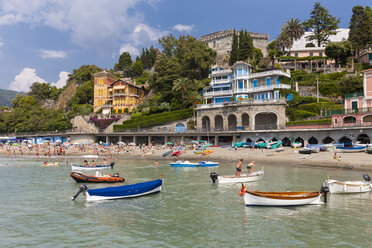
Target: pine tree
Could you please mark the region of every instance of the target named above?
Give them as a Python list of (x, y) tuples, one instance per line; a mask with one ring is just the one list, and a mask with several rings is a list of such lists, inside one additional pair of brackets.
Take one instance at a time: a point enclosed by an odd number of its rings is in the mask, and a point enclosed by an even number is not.
[(352, 10), (353, 14), (350, 21), (350, 25), (349, 40), (351, 43), (354, 49), (363, 49), (365, 45), (369, 42), (371, 35), (370, 31), (371, 31), (370, 23), (368, 14), (366, 12), (362, 6), (354, 6)]
[(246, 30), (240, 32), (239, 39), (239, 60), (243, 61), (247, 61), (250, 58), (252, 58), (254, 46), (253, 48), (253, 40), (249, 34)]
[(233, 35), (232, 46), (230, 54), (230, 57), (229, 64), (232, 65), (238, 60), (239, 56), (238, 38), (238, 37), (235, 30), (234, 29)]
[(368, 6), (366, 6), (365, 9), (365, 11), (369, 18), (370, 35), (370, 38), (368, 44), (372, 44), (372, 9)]

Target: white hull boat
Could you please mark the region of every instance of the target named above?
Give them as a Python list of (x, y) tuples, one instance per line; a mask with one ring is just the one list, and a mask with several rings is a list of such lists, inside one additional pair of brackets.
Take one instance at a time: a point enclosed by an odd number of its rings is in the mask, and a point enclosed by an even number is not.
[(262, 178), (264, 174), (264, 169), (263, 169), (260, 171), (254, 172), (250, 174), (243, 174), (240, 176), (233, 175), (229, 176), (220, 176), (213, 172), (210, 175), (210, 176), (214, 184), (217, 180), (220, 183), (227, 183), (225, 184), (231, 183), (229, 184), (238, 183), (244, 183), (257, 181), (261, 179), (263, 179)]
[(321, 194), (318, 192), (310, 192), (306, 191), (302, 192), (268, 192), (250, 191), (246, 191), (244, 195), (244, 201), (246, 206), (276, 206), (280, 207), (291, 206), (297, 206), (313, 204), (321, 204), (325, 203), (321, 200)]
[(361, 193), (368, 192), (372, 190), (372, 184), (370, 183), (370, 179), (368, 175), (364, 174), (363, 176), (365, 180), (366, 181), (345, 181), (343, 182), (335, 180), (329, 180), (329, 179), (325, 181), (325, 185), (329, 186), (330, 193)]
[(107, 165), (100, 165), (93, 167), (87, 167), (80, 165), (72, 165), (71, 167), (73, 172), (74, 171), (94, 171), (106, 169), (113, 169), (113, 167), (115, 163), (113, 161), (111, 164)]

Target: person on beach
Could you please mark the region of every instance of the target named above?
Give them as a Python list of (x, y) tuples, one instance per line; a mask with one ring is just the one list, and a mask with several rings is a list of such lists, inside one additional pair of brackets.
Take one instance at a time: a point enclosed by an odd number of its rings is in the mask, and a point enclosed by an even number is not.
[(255, 169), (256, 171), (255, 165), (255, 161), (253, 161), (247, 165), (248, 174), (251, 174)]
[(104, 167), (107, 163), (107, 162), (106, 158), (104, 158), (102, 164)]
[(154, 166), (157, 167), (159, 166), (159, 163), (157, 159), (154, 163)]
[(96, 163), (95, 160), (92, 160), (92, 164), (91, 165), (92, 167), (96, 167)]
[(241, 176), (242, 166), (243, 159), (242, 159), (237, 163), (236, 170), (236, 176)]

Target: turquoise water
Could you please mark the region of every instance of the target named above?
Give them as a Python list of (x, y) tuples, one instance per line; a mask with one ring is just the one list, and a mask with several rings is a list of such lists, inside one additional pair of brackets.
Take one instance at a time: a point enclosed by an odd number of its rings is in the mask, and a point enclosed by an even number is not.
[[(160, 168), (154, 168), (152, 160), (118, 160), (114, 170), (127, 179), (126, 184), (130, 184), (159, 178), (164, 173), (164, 186), (161, 193), (145, 197), (96, 203), (87, 203), (81, 194), (74, 203), (69, 200), (80, 186), (68, 176), (71, 170), (65, 163), (79, 160), (60, 160), (63, 165), (56, 167), (41, 167), (42, 161), (28, 158), (2, 158), (0, 165), (0, 247), (70, 247), (74, 246), (89, 247), (120, 247), (302, 247), (372, 247), (372, 193), (349, 195), (332, 195), (326, 205), (319, 205), (287, 208), (245, 207), (243, 199), (238, 195), (240, 185), (213, 185), (209, 177), (210, 172), (214, 171), (222, 175), (234, 174), (235, 162), (222, 162), (218, 168), (171, 168), (168, 161), (160, 161)], [(326, 176), (341, 180), (361, 180), (362, 172), (345, 170), (294, 167), (274, 165), (265, 165), (265, 175), (261, 181), (245, 184), (249, 189), (267, 191), (304, 190), (318, 190)], [(89, 188), (101, 188), (109, 184), (87, 184)], [(109, 169), (104, 173), (111, 174)]]

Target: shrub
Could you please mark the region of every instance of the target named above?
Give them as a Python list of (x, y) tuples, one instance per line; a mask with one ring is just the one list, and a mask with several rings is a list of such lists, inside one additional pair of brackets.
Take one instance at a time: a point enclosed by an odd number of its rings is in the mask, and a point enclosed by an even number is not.
[(286, 110), (286, 114), (288, 117), (290, 121), (295, 121), (300, 120), (311, 117), (317, 116), (320, 115), (312, 112), (301, 110), (293, 108), (287, 108)]
[(304, 125), (315, 124), (313, 125), (320, 124), (331, 124), (332, 122), (332, 120), (330, 119), (321, 119), (317, 120), (311, 120), (295, 121), (290, 121), (286, 123), (287, 126)]
[(124, 110), (124, 113), (128, 113), (129, 111), (128, 107), (127, 109), (126, 107)]
[(94, 118), (91, 118), (91, 120), (94, 124), (96, 126), (101, 129), (105, 129), (106, 128), (112, 123), (120, 119), (119, 117), (111, 118), (100, 119), (96, 118), (92, 117)]
[(337, 105), (333, 103), (329, 102), (320, 102), (318, 103), (312, 103), (300, 105), (297, 108), (297, 109), (306, 111), (318, 114), (318, 115), (320, 114), (320, 110), (321, 108), (325, 109), (329, 109), (334, 110), (342, 109), (342, 105)]

